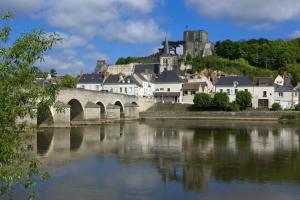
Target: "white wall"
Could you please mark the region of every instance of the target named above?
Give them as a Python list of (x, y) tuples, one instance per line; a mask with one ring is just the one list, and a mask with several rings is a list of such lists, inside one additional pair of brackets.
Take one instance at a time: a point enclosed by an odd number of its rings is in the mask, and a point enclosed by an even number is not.
[[(258, 108), (258, 100), (261, 99), (268, 99), (269, 101), (269, 108), (271, 108), (273, 103), (274, 103), (274, 86), (254, 86), (253, 90), (252, 99), (252, 107), (257, 108)], [(266, 92), (266, 96), (264, 96), (264, 91)]]
[(278, 92), (275, 92), (274, 99), (275, 102), (280, 104), (283, 109), (290, 109), (295, 108), (293, 107), (299, 103), (299, 93), (295, 91), (293, 92), (283, 92), (283, 96), (280, 96)]
[(83, 89), (97, 91), (101, 91), (103, 87), (102, 88), (102, 84), (77, 84), (77, 88), (81, 88)]
[(231, 87), (221, 86), (216, 86), (216, 92), (224, 92), (228, 94), (230, 102), (231, 102), (235, 101), (236, 97), (236, 95), (234, 94), (236, 94), (235, 90), (239, 91), (243, 91), (248, 90), (251, 94), (253, 97), (253, 87), (251, 86), (246, 87), (240, 86), (236, 87), (232, 86)]
[(182, 87), (182, 83), (155, 83), (154, 86), (154, 92), (180, 92)]

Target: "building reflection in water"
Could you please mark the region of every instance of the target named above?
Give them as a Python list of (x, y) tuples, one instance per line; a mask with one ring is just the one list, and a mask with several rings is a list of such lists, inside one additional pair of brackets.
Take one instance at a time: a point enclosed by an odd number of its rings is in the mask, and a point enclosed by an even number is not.
[[(181, 182), (186, 190), (197, 191), (202, 191), (206, 189), (210, 180), (231, 181), (245, 180), (256, 181), (287, 181), (300, 182), (298, 170), (300, 166), (299, 141), (299, 130), (296, 128), (276, 126), (247, 126), (241, 125), (227, 126), (189, 126), (175, 127), (171, 124), (159, 125), (134, 122), (130, 123), (113, 124), (98, 126), (57, 129), (46, 129), (38, 133), (36, 139), (37, 156), (45, 166), (62, 165), (69, 162), (82, 159), (90, 155), (98, 155), (100, 160), (111, 154), (115, 155), (117, 159), (130, 163), (149, 162), (156, 166), (164, 182), (174, 181)], [(277, 161), (284, 158), (285, 162)]]

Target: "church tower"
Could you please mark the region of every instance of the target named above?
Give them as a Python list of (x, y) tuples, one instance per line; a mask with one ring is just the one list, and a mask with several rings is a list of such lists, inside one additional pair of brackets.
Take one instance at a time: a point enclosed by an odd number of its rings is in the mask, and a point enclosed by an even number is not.
[(162, 73), (164, 71), (175, 71), (177, 72), (179, 68), (178, 60), (178, 56), (176, 55), (171, 55), (170, 52), (168, 39), (166, 34), (165, 38), (164, 47), (163, 55), (160, 56), (160, 68), (159, 73)]

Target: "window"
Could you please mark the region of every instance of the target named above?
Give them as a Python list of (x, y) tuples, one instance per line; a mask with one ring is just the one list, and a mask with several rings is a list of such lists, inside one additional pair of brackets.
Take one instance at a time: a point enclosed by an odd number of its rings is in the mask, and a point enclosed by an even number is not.
[(284, 96), (283, 92), (279, 92), (279, 97), (283, 97)]
[(188, 91), (185, 90), (183, 93), (183, 95), (188, 95)]
[(227, 94), (230, 94), (230, 89), (227, 89)]
[(165, 88), (160, 88), (160, 91), (163, 91), (164, 89)]
[(263, 97), (267, 97), (267, 92), (265, 91), (263, 91)]
[(170, 88), (167, 88), (167, 91), (170, 92)]
[(223, 91), (223, 89), (218, 90), (222, 93)]
[(127, 93), (127, 88), (125, 88), (125, 93)]
[(243, 90), (246, 92), (248, 92), (248, 89)]
[(196, 91), (191, 91), (191, 95), (195, 95), (196, 93)]
[(120, 87), (120, 93), (122, 93), (122, 87)]
[(238, 92), (238, 89), (235, 89), (235, 94), (239, 93)]

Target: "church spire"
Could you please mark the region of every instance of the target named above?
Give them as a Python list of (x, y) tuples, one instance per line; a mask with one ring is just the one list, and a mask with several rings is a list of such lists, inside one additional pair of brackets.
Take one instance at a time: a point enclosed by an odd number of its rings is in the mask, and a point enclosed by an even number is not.
[(164, 53), (165, 55), (169, 55), (170, 53), (169, 47), (169, 43), (167, 38), (167, 34), (166, 32), (165, 38), (164, 49)]

